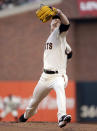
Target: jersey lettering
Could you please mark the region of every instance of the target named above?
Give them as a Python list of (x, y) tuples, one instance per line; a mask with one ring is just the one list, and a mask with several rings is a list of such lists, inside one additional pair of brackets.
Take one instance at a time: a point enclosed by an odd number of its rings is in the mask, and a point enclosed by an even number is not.
[(51, 50), (52, 49), (52, 45), (54, 44), (50, 43), (46, 43), (45, 49), (48, 49), (46, 50), (50, 49)]

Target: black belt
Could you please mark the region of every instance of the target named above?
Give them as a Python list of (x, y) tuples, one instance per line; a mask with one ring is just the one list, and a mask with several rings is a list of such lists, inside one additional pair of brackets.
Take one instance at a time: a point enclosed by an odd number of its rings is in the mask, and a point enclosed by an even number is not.
[(44, 72), (47, 74), (57, 74), (59, 72), (57, 71), (53, 71), (44, 69)]

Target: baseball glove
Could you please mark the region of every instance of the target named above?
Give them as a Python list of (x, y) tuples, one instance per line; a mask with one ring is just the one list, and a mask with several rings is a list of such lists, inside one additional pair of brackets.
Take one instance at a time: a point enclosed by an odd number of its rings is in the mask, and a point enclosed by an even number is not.
[(44, 23), (51, 19), (53, 16), (57, 14), (57, 9), (56, 8), (45, 5), (43, 5), (40, 7), (41, 8), (37, 10), (36, 13), (37, 17)]

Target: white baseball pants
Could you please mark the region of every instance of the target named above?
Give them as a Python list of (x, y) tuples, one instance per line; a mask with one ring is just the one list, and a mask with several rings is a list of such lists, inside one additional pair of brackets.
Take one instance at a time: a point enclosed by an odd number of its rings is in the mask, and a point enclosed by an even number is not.
[(37, 108), (39, 104), (44, 97), (46, 97), (51, 90), (54, 89), (55, 93), (56, 91), (56, 96), (58, 111), (57, 115), (58, 119), (59, 120), (62, 116), (66, 114), (66, 99), (65, 92), (64, 88), (66, 87), (68, 82), (68, 78), (66, 74), (62, 75), (63, 74), (46, 74), (43, 72), (41, 76), (39, 81), (34, 90), (33, 95), (24, 114), (24, 118), (28, 119), (28, 118), (32, 116), (37, 112)]

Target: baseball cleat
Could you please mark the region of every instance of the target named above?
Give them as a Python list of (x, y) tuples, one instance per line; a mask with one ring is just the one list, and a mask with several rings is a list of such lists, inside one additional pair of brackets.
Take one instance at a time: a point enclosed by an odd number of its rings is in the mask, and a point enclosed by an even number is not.
[(61, 117), (58, 123), (58, 126), (61, 128), (65, 126), (67, 126), (65, 125), (71, 121), (71, 115), (65, 115)]
[(29, 120), (24, 118), (24, 114), (22, 114), (19, 119), (18, 122), (27, 122), (25, 121)]

